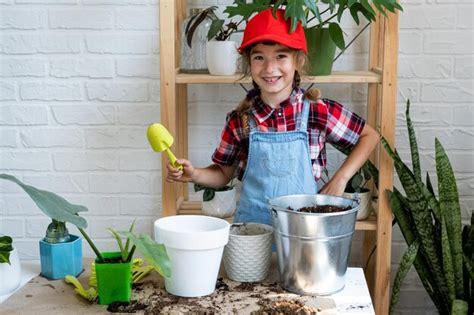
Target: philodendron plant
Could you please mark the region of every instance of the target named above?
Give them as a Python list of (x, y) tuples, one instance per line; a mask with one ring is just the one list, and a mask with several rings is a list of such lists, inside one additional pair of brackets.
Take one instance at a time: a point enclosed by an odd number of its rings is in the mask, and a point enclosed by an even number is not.
[(409, 113), (410, 105), (408, 100), (406, 115), (413, 170), (404, 163), (398, 153), (391, 148), (385, 139), (381, 141), (389, 155), (393, 158), (396, 171), (405, 192), (405, 196), (396, 188), (392, 191), (387, 191), (391, 208), (402, 233), (407, 243), (408, 248), (401, 260), (394, 282), (390, 307), (391, 314), (398, 300), (401, 285), (410, 268), (414, 265), (422, 283), (440, 314), (472, 314), (474, 310), (474, 274), (473, 270), (474, 246), (474, 213), (471, 218), (471, 226), (462, 227), (461, 218), (461, 210), (456, 182), (453, 170), (445, 151), (439, 140), (435, 138), (435, 149), (436, 171), (438, 179), (438, 195), (437, 197), (427, 172), (426, 179), (426, 184), (422, 182), (420, 162), (416, 138)]
[(39, 189), (30, 185), (25, 184), (15, 177), (7, 174), (0, 174), (0, 178), (17, 184), (28, 194), (35, 203), (52, 221), (49, 225), (46, 232), (46, 236), (44, 240), (49, 243), (63, 243), (69, 241), (69, 233), (66, 227), (66, 222), (73, 224), (80, 229), (85, 229), (87, 226), (87, 221), (83, 218), (79, 216), (79, 213), (89, 210), (85, 206), (79, 205), (75, 205), (70, 203), (62, 197), (54, 193), (44, 190)]

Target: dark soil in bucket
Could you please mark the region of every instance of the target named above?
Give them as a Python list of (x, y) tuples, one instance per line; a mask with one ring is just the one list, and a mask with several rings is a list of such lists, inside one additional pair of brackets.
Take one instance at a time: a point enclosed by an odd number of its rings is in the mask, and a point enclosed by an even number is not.
[(353, 209), (349, 206), (345, 207), (341, 207), (332, 205), (320, 205), (316, 206), (312, 206), (299, 208), (300, 209), (294, 210), (293, 208), (289, 207), (286, 209), (298, 212), (309, 213), (331, 213), (349, 211), (347, 210)]

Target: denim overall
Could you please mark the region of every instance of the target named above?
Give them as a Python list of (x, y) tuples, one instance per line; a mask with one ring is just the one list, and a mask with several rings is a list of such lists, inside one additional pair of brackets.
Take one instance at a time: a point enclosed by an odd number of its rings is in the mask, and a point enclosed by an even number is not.
[(309, 101), (305, 100), (302, 114), (297, 122), (295, 131), (281, 132), (258, 132), (254, 119), (249, 119), (250, 132), (249, 137), (249, 149), (247, 165), (245, 171), (240, 199), (240, 203), (235, 216), (234, 222), (254, 222), (272, 225), (270, 211), (268, 207), (268, 200), (278, 196), (294, 194), (317, 194), (317, 186), (314, 180), (309, 152), (309, 142), (307, 128), (307, 124), (310, 106)]

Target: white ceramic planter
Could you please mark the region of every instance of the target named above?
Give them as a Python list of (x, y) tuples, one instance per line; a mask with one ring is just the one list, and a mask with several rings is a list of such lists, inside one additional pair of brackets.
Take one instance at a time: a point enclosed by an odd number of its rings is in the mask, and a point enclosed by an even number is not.
[(224, 265), (226, 273), (229, 279), (241, 282), (258, 282), (264, 280), (268, 275), (270, 268), (272, 252), (273, 228), (269, 225), (257, 223), (240, 223), (231, 225), (229, 236), (229, 243), (225, 246), (224, 253)]
[(205, 215), (212, 216), (220, 218), (225, 218), (229, 217), (233, 215), (236, 209), (236, 189), (232, 188), (231, 190), (223, 191), (216, 191), (213, 200), (203, 202), (202, 210)]
[(10, 264), (6, 263), (0, 263), (0, 295), (8, 294), (14, 291), (20, 285), (21, 281), (21, 267), (18, 252), (15, 247), (12, 252), (10, 252)]
[(239, 54), (237, 50), (237, 43), (234, 41), (217, 41), (213, 40), (207, 42), (206, 48), (206, 52), (207, 64), (210, 74), (215, 75), (232, 75), (236, 73), (237, 69), (237, 61), (239, 57)]
[(196, 297), (208, 295), (214, 292), (224, 247), (228, 243), (230, 225), (227, 221), (217, 218), (207, 216), (191, 215), (179, 215), (166, 217), (156, 220), (154, 224), (155, 240), (159, 243), (164, 244), (171, 263), (171, 278), (165, 278), (165, 288), (167, 292), (174, 295), (186, 297)]
[(359, 193), (345, 193), (344, 192), (343, 197), (350, 198), (350, 199), (359, 198), (360, 200), (360, 208), (357, 214), (357, 220), (365, 220), (368, 218), (372, 211), (372, 201), (371, 203), (372, 196), (372, 192), (369, 190), (363, 192)]

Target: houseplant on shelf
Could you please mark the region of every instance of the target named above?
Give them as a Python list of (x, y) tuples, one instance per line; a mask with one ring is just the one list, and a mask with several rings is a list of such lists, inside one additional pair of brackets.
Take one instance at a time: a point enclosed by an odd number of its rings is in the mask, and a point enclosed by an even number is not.
[(239, 55), (237, 51), (238, 44), (234, 41), (230, 40), (231, 35), (239, 31), (238, 27), (244, 21), (242, 20), (238, 23), (231, 21), (226, 24), (225, 20), (218, 17), (215, 12), (218, 6), (212, 6), (203, 10), (193, 18), (190, 19), (188, 23), (184, 25), (184, 32), (187, 44), (191, 45), (195, 30), (204, 22), (208, 19), (212, 20), (207, 34), (206, 55), (207, 66), (211, 75), (231, 75), (235, 73), (237, 69), (237, 62)]
[(85, 219), (79, 216), (79, 212), (87, 211), (86, 207), (79, 205), (74, 205), (58, 195), (48, 191), (39, 189), (23, 183), (14, 176), (6, 174), (0, 174), (0, 178), (17, 184), (28, 194), (35, 203), (52, 221), (47, 228), (45, 238), (39, 241), (41, 266), (41, 275), (50, 279), (60, 279), (69, 274), (77, 275), (83, 270), (82, 265), (82, 245), (81, 240), (78, 236), (70, 234), (66, 226), (66, 222), (71, 223), (81, 229), (87, 228), (87, 223)]
[(308, 73), (312, 75), (326, 75), (331, 73), (336, 46), (343, 52), (346, 48), (344, 37), (344, 33), (340, 25), (342, 17), (345, 12), (349, 12), (352, 18), (358, 26), (360, 22), (358, 14), (362, 14), (369, 22), (357, 36), (373, 21), (375, 21), (378, 12), (386, 15), (386, 10), (394, 12), (403, 8), (394, 0), (378, 0), (372, 1), (373, 5), (369, 4), (369, 0), (324, 0), (320, 1), (312, 0), (297, 0), (293, 1), (277, 0), (262, 0), (249, 2), (245, 0), (234, 0), (233, 5), (227, 7), (224, 11), (231, 18), (235, 16), (241, 16), (243, 20), (248, 20), (252, 15), (268, 8), (272, 7), (275, 15), (277, 9), (284, 9), (286, 18), (290, 20), (291, 26), (290, 30), (295, 31), (297, 22), (301, 22), (304, 29), (308, 44), (308, 56), (310, 60), (310, 66)]
[(13, 241), (11, 237), (6, 235), (2, 235), (4, 236), (0, 236), (0, 279), (2, 279), (0, 282), (0, 295), (9, 294), (19, 286), (21, 281), (21, 267), (20, 263), (17, 249), (13, 247)]
[[(96, 255), (95, 266), (95, 271), (97, 282), (99, 304), (109, 304), (113, 302), (130, 302), (131, 296), (132, 274), (132, 259), (136, 249), (139, 251), (147, 262), (161, 275), (165, 277), (169, 277), (171, 273), (170, 262), (164, 246), (153, 241), (148, 235), (142, 234), (138, 236), (133, 233), (134, 221), (127, 232), (119, 232), (109, 227), (109, 231), (116, 240), (119, 248), (118, 252), (100, 252), (93, 242), (84, 230), (80, 229), (82, 234)], [(126, 241), (124, 246), (121, 236), (125, 236)]]
[(402, 282), (413, 264), (424, 287), (440, 314), (472, 314), (474, 310), (473, 290), (474, 276), (473, 266), (474, 240), (474, 213), (471, 217), (471, 226), (462, 227), (461, 216), (461, 210), (456, 182), (453, 170), (445, 151), (439, 140), (435, 138), (435, 150), (436, 172), (438, 180), (438, 196), (436, 196), (428, 172), (426, 176), (426, 184), (422, 180), (421, 169), (416, 137), (409, 113), (410, 104), (408, 100), (406, 115), (413, 171), (401, 159), (397, 151), (392, 149), (384, 138), (382, 143), (386, 151), (394, 161), (396, 171), (406, 195), (395, 188), (391, 191), (387, 191), (391, 209), (407, 243), (408, 248), (401, 260), (393, 285), (390, 309), (391, 314), (397, 302)]
[(360, 208), (357, 214), (357, 220), (363, 220), (367, 219), (372, 211), (372, 191), (365, 186), (372, 177), (369, 167), (369, 163), (367, 161), (351, 178), (346, 185), (344, 193), (344, 197), (352, 199), (360, 199)]
[(212, 188), (203, 186), (198, 184), (194, 184), (194, 191), (197, 192), (203, 190), (203, 199), (202, 210), (204, 214), (220, 218), (225, 218), (229, 217), (233, 215), (236, 209), (236, 191), (235, 186), (232, 181), (229, 184), (221, 188)]

